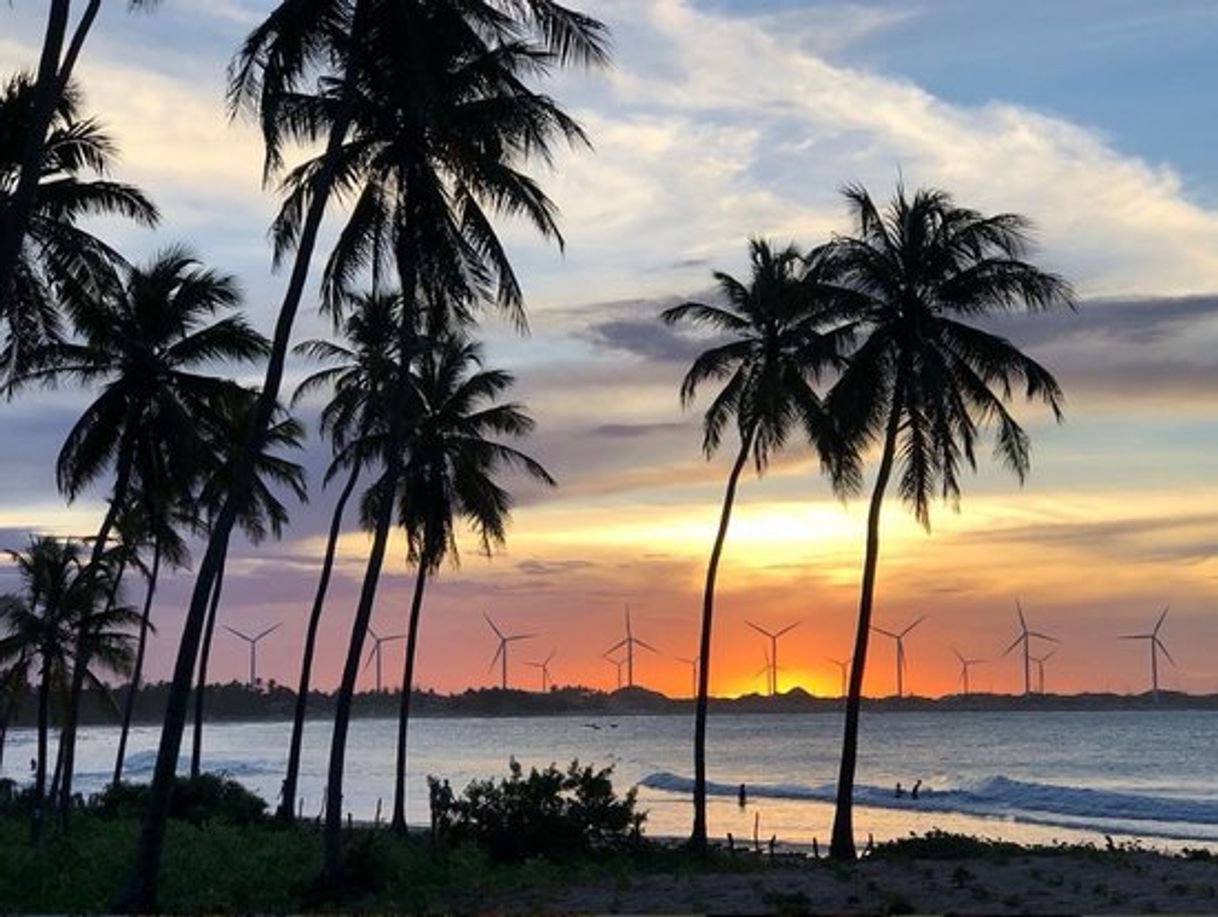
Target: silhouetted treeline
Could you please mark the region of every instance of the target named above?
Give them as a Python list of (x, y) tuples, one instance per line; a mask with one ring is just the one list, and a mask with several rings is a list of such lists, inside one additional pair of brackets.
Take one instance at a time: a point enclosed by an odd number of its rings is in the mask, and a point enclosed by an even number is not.
[[(689, 715), (694, 703), (692, 698), (673, 698), (638, 686), (609, 692), (580, 686), (562, 686), (544, 693), (495, 688), (470, 689), (456, 694), (441, 694), (431, 690), (413, 692), (411, 707), (423, 716), (546, 716)], [(1030, 696), (979, 693), (931, 698), (914, 696), (865, 699), (868, 710), (899, 712), (989, 712), (1011, 710), (1103, 711), (1141, 709), (1218, 710), (1218, 694), (1200, 695), (1161, 691), (1157, 704), (1150, 692), (1136, 695), (1105, 693)], [(296, 693), (274, 681), (252, 690), (242, 682), (209, 685), (207, 721), (291, 720)], [(793, 714), (840, 711), (841, 698), (815, 696), (798, 688), (775, 696), (752, 694), (736, 698), (711, 698), (711, 710), (725, 714)], [(86, 693), (81, 722), (91, 725), (118, 724), (117, 710), (126, 702), (126, 688), (114, 690), (108, 699), (94, 693)], [(136, 695), (134, 721), (143, 725), (158, 725), (163, 718), (169, 685), (161, 682), (141, 688)], [(355, 695), (353, 714), (362, 718), (395, 717), (400, 706), (400, 691), (366, 692)], [(333, 713), (335, 693), (314, 691), (309, 695), (309, 714), (322, 720)], [(23, 700), (8, 724), (13, 727), (34, 727), (36, 706), (32, 691)]]

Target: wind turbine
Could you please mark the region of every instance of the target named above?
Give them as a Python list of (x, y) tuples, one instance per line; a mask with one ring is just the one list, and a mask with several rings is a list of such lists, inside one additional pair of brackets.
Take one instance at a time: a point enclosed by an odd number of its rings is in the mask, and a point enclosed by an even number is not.
[(497, 661), (501, 661), (501, 688), (506, 691), (508, 687), (508, 647), (511, 642), (533, 638), (535, 634), (504, 635), (490, 618), (484, 612), (484, 618), (499, 639), (499, 646), (488, 667), (492, 669)]
[(1032, 639), (1040, 639), (1055, 643), (1061, 642), (1055, 638), (1046, 634), (1029, 630), (1026, 621), (1020, 602), (1016, 600), (1016, 606), (1021, 629), (1019, 635), (1013, 643), (1004, 651), (1003, 656), (1007, 655), (1014, 649), (1022, 643), (1023, 647), (1025, 682), (1024, 696), (1029, 696), (1032, 692), (1031, 666), (1032, 660), (1030, 646)]
[(625, 608), (625, 615), (626, 637), (606, 650), (606, 654), (615, 652), (618, 648), (625, 648), (626, 652), (625, 659), (627, 675), (627, 687), (634, 687), (633, 669), (634, 649), (636, 645), (653, 652), (658, 652), (655, 648), (641, 639), (633, 636), (629, 603)]
[(770, 695), (774, 696), (778, 690), (778, 668), (777, 643), (778, 639), (799, 625), (798, 621), (775, 632), (769, 631), (751, 622), (746, 620), (746, 624), (758, 632), (770, 639), (770, 647), (769, 658), (772, 671), (770, 682)]
[(763, 650), (765, 662), (764, 666), (755, 672), (754, 677), (764, 674), (766, 677), (766, 691), (768, 695), (772, 697), (774, 693), (773, 686), (774, 671), (772, 667), (772, 661), (768, 650)]
[(1038, 671), (1038, 693), (1044, 695), (1045, 676), (1044, 663), (1056, 653), (1056, 650), (1052, 650), (1042, 656), (1038, 657), (1031, 657), (1032, 661), (1036, 663)]
[(1132, 640), (1147, 640), (1149, 644), (1151, 667), (1151, 682), (1154, 701), (1158, 702), (1159, 694), (1157, 653), (1160, 649), (1171, 664), (1175, 665), (1174, 660), (1159, 637), (1159, 632), (1171, 606), (1167, 606), (1163, 610), (1151, 632), (1147, 634), (1122, 635), (1119, 639)]
[(922, 615), (902, 630), (898, 632), (893, 632), (874, 626), (873, 629), (879, 633), (894, 639), (896, 646), (896, 675), (897, 697), (903, 697), (903, 676), (907, 665), (903, 641), (905, 637), (928, 616)]
[(961, 679), (963, 687), (963, 694), (967, 697), (970, 693), (969, 671), (971, 666), (987, 662), (987, 660), (981, 659), (966, 659), (957, 649), (953, 648), (953, 651), (961, 665)]
[(622, 686), (622, 667), (625, 663), (625, 659), (615, 658), (607, 651), (601, 655), (607, 661), (615, 666), (616, 672), (616, 686), (619, 691)]
[(832, 657), (828, 660), (840, 668), (841, 684), (840, 697), (845, 697), (847, 693), (848, 673), (852, 658), (844, 660), (839, 660)]
[(227, 625), (223, 625), (228, 631), (249, 644), (250, 664), (250, 670), (248, 686), (253, 689), (257, 681), (256, 676), (257, 646), (260, 641), (281, 626), (282, 621), (253, 636), (248, 635)]
[(551, 682), (551, 680), (548, 666), (555, 656), (557, 651), (552, 650), (548, 656), (541, 662), (526, 662), (526, 665), (538, 669), (541, 675), (541, 689), (543, 693), (548, 692)]
[(404, 634), (396, 634), (380, 637), (370, 625), (367, 632), (372, 637), (373, 643), (365, 668), (375, 660), (376, 690), (379, 694), (382, 690), (382, 648), (383, 644), (406, 638)]
[(699, 658), (673, 657), (678, 661), (691, 666), (691, 696), (696, 697), (698, 693), (698, 683)]

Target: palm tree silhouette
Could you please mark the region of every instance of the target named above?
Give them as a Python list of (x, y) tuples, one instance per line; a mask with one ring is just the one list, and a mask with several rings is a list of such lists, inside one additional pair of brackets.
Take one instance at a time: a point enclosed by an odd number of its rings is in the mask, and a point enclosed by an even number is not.
[[(10, 295), (0, 295), (0, 319), (7, 333), (0, 354), (0, 380), (6, 386), (26, 368), (30, 351), (63, 335), (63, 319), (58, 308), (57, 291), (65, 286), (95, 291), (110, 280), (114, 266), (123, 262), (120, 254), (78, 225), (82, 217), (101, 214), (122, 216), (150, 226), (158, 221), (157, 209), (137, 188), (105, 179), (116, 158), (114, 143), (96, 121), (83, 117), (80, 94), (74, 86), (68, 86), (52, 113), (30, 213), (24, 218), (20, 244), (16, 246), (10, 280), (5, 285)], [(17, 74), (0, 89), (0, 213), (7, 213), (20, 178), (21, 146), (28, 133), (34, 88), (27, 75)]]
[(860, 708), (878, 557), (881, 506), (894, 466), (899, 466), (898, 492), (926, 528), (934, 492), (954, 502), (959, 500), (961, 466), (976, 467), (975, 446), (987, 427), (996, 427), (996, 457), (1022, 481), (1030, 468), (1029, 438), (1005, 407), (1019, 384), (1029, 400), (1040, 398), (1060, 421), (1063, 395), (1053, 375), (1006, 340), (968, 323), (972, 318), (1024, 308), (1032, 313), (1072, 301), (1068, 283), (1024, 260), (1029, 247), (1029, 223), (1015, 214), (987, 216), (959, 207), (941, 190), (919, 190), (910, 198), (901, 187), (882, 213), (862, 186), (851, 186), (844, 191), (854, 219), (854, 234), (831, 241), (825, 256), (836, 281), (855, 294), (863, 338), (825, 400), (832, 422), (821, 450), (832, 478), (842, 493), (857, 492), (862, 486), (862, 456), (871, 446), (880, 445), (879, 463), (870, 503), (853, 665), (851, 669), (831, 850), (836, 859), (854, 858), (852, 807)]
[(682, 406), (691, 406), (701, 385), (714, 380), (725, 384), (707, 409), (703, 425), (703, 450), (709, 460), (716, 452), (728, 427), (735, 426), (741, 442), (728, 477), (719, 524), (707, 568), (703, 602), (694, 747), (694, 819), (690, 844), (697, 850), (705, 849), (707, 838), (705, 748), (714, 599), (717, 574), (740, 476), (751, 454), (758, 474), (763, 474), (772, 455), (786, 445), (793, 428), (801, 428), (813, 441), (821, 436), (822, 403), (811, 385), (823, 369), (835, 363), (848, 342), (852, 327), (847, 323), (827, 332), (822, 330), (837, 317), (828, 289), (821, 281), (818, 261), (805, 271), (805, 261), (793, 246), (776, 250), (769, 241), (752, 240), (749, 245), (751, 276), (747, 284), (721, 271), (715, 274), (723, 305), (688, 302), (666, 310), (661, 315), (667, 324), (688, 323), (715, 332), (722, 340), (697, 357), (681, 384)]
[[(241, 298), (232, 279), (205, 268), (182, 246), (164, 250), (143, 267), (122, 266), (122, 280), (95, 297), (73, 290), (66, 297), (75, 337), (45, 344), (32, 355), (30, 368), (17, 380), (22, 385), (68, 379), (98, 391), (70, 431), (56, 461), (57, 484), (70, 502), (112, 468), (113, 480), (109, 505), (93, 543), (91, 563), (96, 564), (106, 549), (114, 525), (136, 486), (167, 486), (177, 493), (189, 493), (206, 449), (199, 432), (200, 420), (237, 387), (235, 383), (199, 371), (219, 361), (250, 362), (265, 353), (266, 342), (237, 314), (213, 320), (217, 313), (237, 306)], [(70, 792), (74, 754), (77, 707), (87, 666), (87, 654), (78, 653), (65, 726), (65, 795)]]
[[(83, 665), (86, 683), (103, 693), (107, 690), (96, 667), (121, 674), (130, 666), (132, 636), (129, 629), (140, 621), (133, 609), (109, 601), (114, 588), (114, 574), (108, 563), (101, 566), (87, 564), (80, 543), (43, 536), (32, 538), (26, 552), (6, 551), (15, 563), (23, 592), (0, 596), (0, 666), (11, 667), (10, 676), (23, 685), (33, 678), (37, 683), (38, 713), (33, 832), (36, 840), (41, 834), (46, 793), (49, 716), (52, 693), (59, 693), (66, 703), (70, 674)], [(61, 728), (61, 755), (64, 750), (64, 724)]]
[[(281, 412), (262, 438), (262, 448), (255, 462), (253, 487), (247, 489), (244, 503), (238, 518), (238, 525), (252, 544), (259, 544), (269, 535), (278, 540), (289, 518), (287, 509), (275, 493), (276, 488), (286, 489), (302, 502), (307, 498), (305, 475), (302, 466), (275, 453), (276, 449), (301, 449), (303, 442), (303, 426), (285, 412)], [(228, 497), (232, 486), (231, 469), (246, 440), (258, 393), (245, 389), (237, 389), (216, 402), (204, 425), (210, 466), (202, 481), (197, 500), (206, 527)], [(198, 777), (201, 772), (202, 736), (210, 652), (223, 585), (224, 569), (223, 563), (215, 581), (201, 646), (197, 670), (191, 763), (191, 777)]]
[(291, 822), (294, 818), (304, 726), (318, 630), (330, 581), (337, 544), (346, 507), (368, 458), (362, 451), (363, 437), (372, 431), (383, 405), (381, 394), (394, 390), (398, 362), (395, 349), (400, 298), (395, 295), (373, 294), (354, 298), (343, 323), (346, 345), (324, 340), (305, 341), (294, 350), (299, 354), (331, 364), (303, 379), (293, 396), (293, 407), (315, 390), (330, 388), (334, 394), (321, 413), (321, 430), (330, 437), (334, 457), (322, 483), (327, 484), (344, 469), (348, 475), (334, 507), (320, 574), (307, 626), (285, 778), (282, 786), (279, 818)]
[[(11, 189), (4, 195), (8, 199), (0, 209), (0, 317), (9, 311), (10, 297), (19, 268), (22, 245), (40, 206), (43, 179), (48, 173), (47, 162), (52, 160), (57, 117), (65, 99), (72, 95), (72, 77), (75, 66), (101, 5), (101, 0), (87, 0), (69, 40), (68, 33), (72, 0), (49, 0), (47, 24), (37, 70), (32, 83), (27, 75), (20, 78), (29, 88), (25, 104), (24, 127), (13, 139), (11, 159), (15, 167), (0, 185)], [(130, 8), (151, 7), (158, 0), (129, 0)]]
[[(364, 51), (371, 63), (353, 105), (351, 135), (336, 153), (352, 209), (325, 270), (325, 300), (335, 304), (360, 272), (389, 262), (395, 267), (404, 306), (398, 328), (399, 392), (391, 394), (384, 448), (383, 486), (392, 494), (400, 476), (406, 417), (408, 364), (424, 321), (433, 328), (469, 318), (472, 307), (491, 300), (523, 325), (521, 288), (490, 219), (497, 214), (524, 215), (543, 235), (559, 239), (553, 206), (535, 181), (518, 167), (531, 158), (549, 160), (556, 139), (581, 142), (583, 132), (550, 98), (529, 88), (526, 79), (571, 61), (587, 60), (602, 40), (601, 24), (547, 2), (402, 4), (378, 20)], [(324, 874), (331, 881), (341, 874), (342, 781), (352, 696), (393, 517), (391, 500), (382, 500), (373, 526), (373, 538), (337, 698), (327, 789)], [(313, 207), (314, 173), (325, 166), (324, 158), (295, 169), (285, 180), (291, 190), (273, 230), (279, 245), (293, 245), (299, 216)], [(294, 109), (294, 121), (324, 132), (331, 104), (324, 98)]]
[[(428, 576), (436, 574), (445, 558), (458, 563), (455, 521), (461, 519), (473, 529), (486, 556), (504, 544), (513, 498), (494, 479), (500, 470), (513, 469), (551, 487), (555, 482), (539, 463), (499, 439), (527, 437), (535, 425), (521, 405), (497, 400), (515, 381), (507, 372), (482, 369), (481, 347), (455, 334), (446, 334), (424, 341), (418, 366), (411, 379), (412, 401), (402, 467), (396, 495), (398, 524), (405, 530), (409, 547), (408, 559), (416, 565), (416, 579), (408, 624), (399, 718), (393, 822), (394, 830), (405, 834), (405, 785), (408, 729), (419, 619)], [(378, 485), (369, 491), (363, 512), (366, 518), (375, 518), (388, 490)]]

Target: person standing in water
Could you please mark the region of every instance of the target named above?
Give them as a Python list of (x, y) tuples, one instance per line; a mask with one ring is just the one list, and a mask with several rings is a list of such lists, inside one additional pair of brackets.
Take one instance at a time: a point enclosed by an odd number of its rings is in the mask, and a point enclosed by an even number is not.
[(745, 783), (741, 783), (738, 792), (738, 799), (739, 807), (743, 809), (747, 806), (747, 795)]

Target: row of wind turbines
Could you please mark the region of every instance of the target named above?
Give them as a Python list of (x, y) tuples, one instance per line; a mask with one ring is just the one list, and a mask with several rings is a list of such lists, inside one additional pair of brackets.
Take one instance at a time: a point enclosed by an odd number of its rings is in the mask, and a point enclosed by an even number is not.
[[(1058, 652), (1054, 647), (1038, 655), (1033, 649), (1061, 643), (1055, 636), (1030, 628), (1020, 602), (1016, 601), (1019, 630), (1015, 639), (1002, 653), (1003, 658), (1022, 648), (1025, 696), (1045, 692), (1045, 663)], [(628, 604), (625, 609), (625, 632), (623, 637), (601, 653), (601, 657), (615, 667), (617, 688), (636, 686), (634, 662), (637, 648), (659, 655), (660, 651), (634, 633), (630, 609)], [(797, 621), (773, 631), (746, 619), (748, 626), (765, 638), (767, 644), (763, 649), (765, 664), (755, 675), (766, 677), (766, 693), (773, 697), (779, 693), (779, 640), (803, 623)], [(1175, 662), (1160, 635), (1170, 606), (1164, 608), (1149, 633), (1118, 635), (1118, 639), (1146, 641), (1150, 659), (1150, 684), (1153, 697), (1157, 700), (1159, 693), (1159, 652), (1174, 666)], [(904, 697), (909, 663), (904, 641), (929, 615), (921, 615), (902, 629), (896, 631), (874, 626), (875, 633), (893, 640), (895, 648), (895, 684), (897, 697)], [(509, 654), (512, 643), (538, 638), (536, 633), (507, 634), (488, 615), (483, 616), (498, 642), (488, 670), (500, 666), (500, 688), (509, 689)], [(405, 633), (381, 634), (369, 626), (372, 645), (364, 668), (374, 665), (376, 692), (383, 691), (382, 653), (385, 646), (405, 638)], [(249, 688), (257, 685), (257, 652), (260, 642), (281, 627), (282, 622), (251, 635), (224, 624), (226, 630), (249, 646)], [(988, 663), (990, 659), (966, 656), (953, 646), (953, 652), (960, 665), (959, 679), (964, 696), (971, 693), (970, 673), (973, 667)], [(538, 671), (541, 692), (548, 692), (553, 683), (550, 665), (558, 653), (553, 649), (544, 659), (523, 663)], [(845, 696), (852, 659), (829, 658), (840, 670), (841, 695)], [(699, 659), (675, 656), (675, 660), (690, 666), (692, 694), (696, 694)]]

